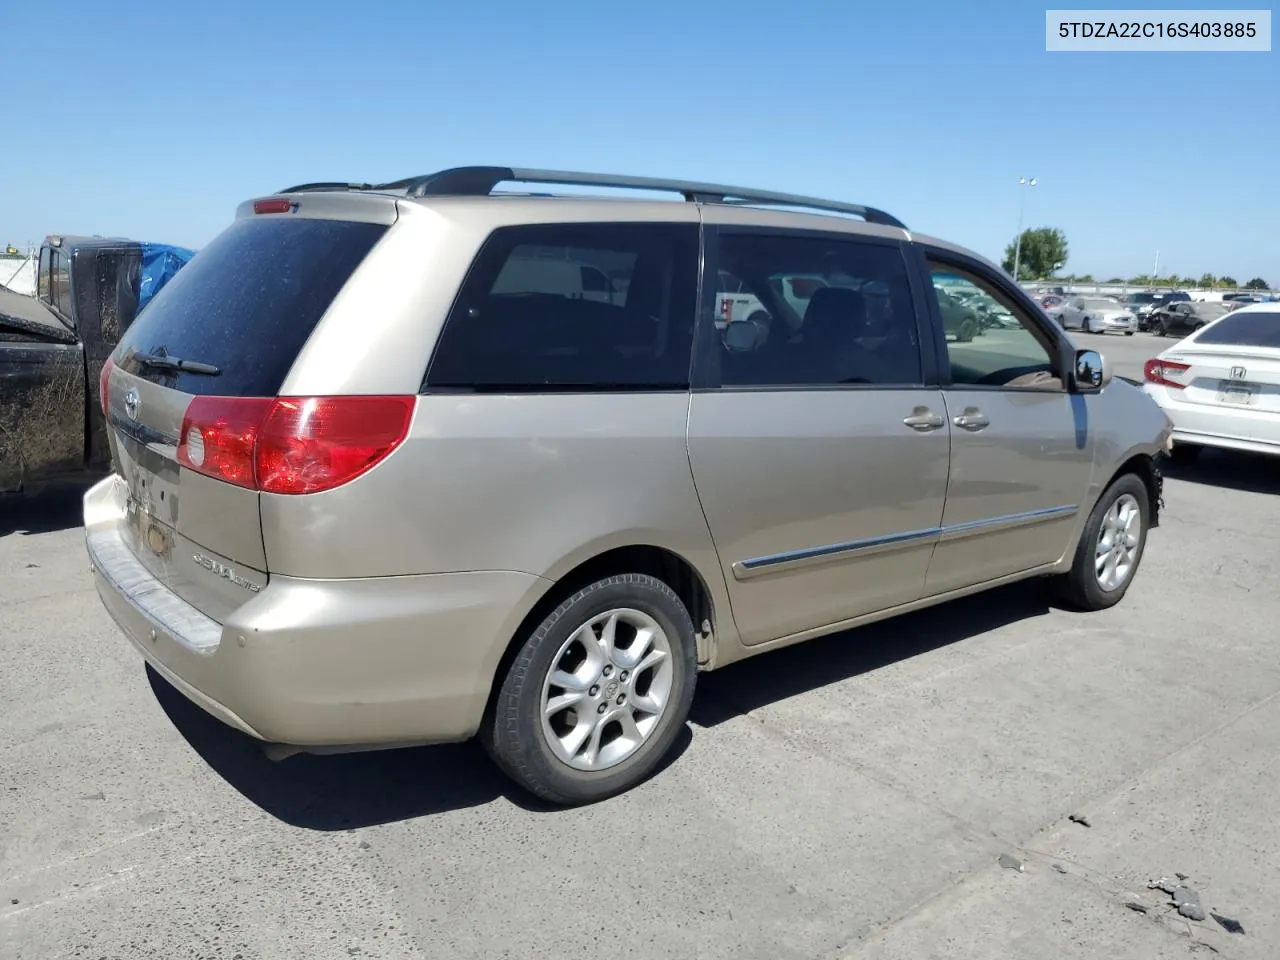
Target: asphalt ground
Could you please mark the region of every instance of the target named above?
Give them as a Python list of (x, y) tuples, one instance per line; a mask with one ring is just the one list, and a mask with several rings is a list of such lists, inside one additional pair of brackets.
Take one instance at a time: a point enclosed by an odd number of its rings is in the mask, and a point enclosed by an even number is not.
[[(151, 676), (102, 610), (87, 571), (75, 488), (0, 506), (0, 723), (0, 958), (156, 958), (613, 958), (1087, 958), (1220, 957), (1274, 959), (1280, 934), (1280, 580), (1280, 470), (1274, 461), (1209, 453), (1195, 466), (1169, 468), (1165, 512), (1125, 602), (1101, 614), (1068, 613), (1050, 606), (1039, 583), (1022, 584), (753, 659), (701, 678), (692, 721), (671, 762), (649, 782), (615, 800), (573, 811), (544, 809), (507, 783), (472, 744), (271, 762), (252, 741), (221, 726)], [(1164, 344), (1144, 336), (1092, 338), (1127, 376)], [(1148, 886), (1164, 877), (1194, 889), (1206, 920), (1180, 917), (1169, 893)]]

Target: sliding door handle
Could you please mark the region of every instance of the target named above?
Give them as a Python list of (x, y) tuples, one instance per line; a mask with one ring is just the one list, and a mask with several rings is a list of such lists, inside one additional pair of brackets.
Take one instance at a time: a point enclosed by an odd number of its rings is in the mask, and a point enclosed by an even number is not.
[(916, 413), (903, 419), (904, 424), (920, 432), (935, 430), (944, 426), (945, 422), (944, 417), (928, 411)]

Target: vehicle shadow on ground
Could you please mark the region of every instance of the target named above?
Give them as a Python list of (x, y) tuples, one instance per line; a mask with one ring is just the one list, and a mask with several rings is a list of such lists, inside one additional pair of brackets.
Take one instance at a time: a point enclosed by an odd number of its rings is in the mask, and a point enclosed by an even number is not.
[[(1194, 461), (1178, 462), (1166, 459), (1161, 465), (1161, 470), (1166, 478), (1192, 483), (1222, 487), (1249, 493), (1280, 494), (1280, 457), (1214, 449), (1204, 449)], [(1166, 488), (1165, 499), (1170, 499)]]
[[(255, 805), (285, 823), (310, 830), (337, 831), (377, 825), (486, 804), (501, 797), (531, 812), (548, 812), (555, 809), (520, 789), (497, 769), (476, 742), (328, 755), (299, 754), (277, 761), (268, 758), (260, 742), (225, 725), (198, 708), (148, 666), (147, 678), (162, 710), (198, 755), (220, 776)], [(655, 776), (683, 754), (692, 739), (687, 726)]]
[(81, 526), (83, 521), (83, 496), (92, 484), (92, 480), (64, 484), (54, 487), (50, 487), (35, 495), (0, 495), (0, 537), (15, 533), (27, 535), (56, 532)]
[[(213, 770), (250, 801), (288, 825), (319, 831), (347, 830), (483, 805), (502, 797), (530, 812), (552, 812), (555, 808), (531, 797), (498, 771), (476, 742), (337, 755), (296, 755), (280, 761), (270, 760), (259, 742), (228, 727), (199, 709), (148, 667), (147, 674), (158, 703), (187, 742)], [(701, 676), (691, 718), (693, 725), (707, 729), (762, 706), (820, 688), (961, 641), (1011, 623), (1049, 613), (1044, 584), (1033, 580), (772, 652)], [(692, 739), (688, 725), (655, 776), (683, 754)]]
[(831, 685), (1019, 621), (1049, 614), (1049, 595), (1042, 580), (1031, 580), (990, 591), (760, 655), (701, 676), (691, 719), (697, 726), (712, 727), (766, 705)]

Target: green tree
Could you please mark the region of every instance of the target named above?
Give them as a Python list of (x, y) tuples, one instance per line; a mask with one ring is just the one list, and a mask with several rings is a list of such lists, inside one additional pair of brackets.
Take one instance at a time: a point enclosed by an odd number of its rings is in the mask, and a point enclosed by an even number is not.
[(1087, 283), (1092, 283), (1096, 282), (1091, 274), (1085, 274), (1075, 278), (1076, 282)]
[(1127, 281), (1123, 278), (1117, 277), (1113, 277), (1104, 282), (1108, 284), (1125, 284)]
[(1218, 278), (1218, 285), (1224, 288), (1234, 288), (1238, 287), (1238, 283), (1235, 278), (1228, 276), (1222, 276)]
[[(1023, 231), (1021, 235), (1021, 247), (1019, 257), (1018, 280), (1040, 280), (1050, 277), (1065, 264), (1068, 258), (1068, 246), (1064, 233), (1058, 228), (1042, 227)], [(1002, 264), (1006, 271), (1013, 272), (1018, 243), (1018, 237), (1007, 246)]]
[(1218, 283), (1218, 279), (1211, 273), (1204, 273), (1198, 282), (1199, 286), (1211, 289), (1215, 287)]
[(1245, 289), (1258, 290), (1267, 290), (1271, 289), (1269, 284), (1263, 279), (1259, 277), (1255, 277), (1245, 284)]

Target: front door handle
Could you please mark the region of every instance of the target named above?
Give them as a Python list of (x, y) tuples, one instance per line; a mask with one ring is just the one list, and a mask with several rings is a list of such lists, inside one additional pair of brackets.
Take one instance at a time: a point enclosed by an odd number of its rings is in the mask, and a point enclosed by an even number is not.
[(981, 411), (974, 408), (969, 408), (963, 413), (953, 418), (953, 422), (956, 426), (969, 431), (979, 431), (989, 426), (990, 421)]
[(920, 432), (935, 430), (944, 426), (945, 422), (943, 417), (935, 413), (918, 408), (916, 413), (903, 419), (904, 424)]

